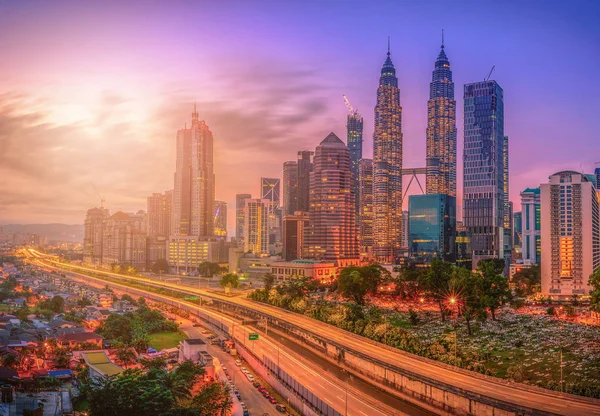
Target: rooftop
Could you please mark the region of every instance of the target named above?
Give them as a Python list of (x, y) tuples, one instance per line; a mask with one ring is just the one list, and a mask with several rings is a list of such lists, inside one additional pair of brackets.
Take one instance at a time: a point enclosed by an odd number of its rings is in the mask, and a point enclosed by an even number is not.
[(190, 345), (205, 345), (205, 342), (201, 339), (185, 339), (184, 342), (189, 344)]

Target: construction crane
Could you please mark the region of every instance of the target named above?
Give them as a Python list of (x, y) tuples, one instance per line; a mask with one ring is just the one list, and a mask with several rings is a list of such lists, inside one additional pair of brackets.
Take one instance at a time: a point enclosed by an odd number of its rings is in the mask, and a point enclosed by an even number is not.
[(345, 104), (349, 110), (350, 114), (352, 114), (353, 115), (358, 113), (358, 110), (354, 109), (351, 105), (349, 101), (346, 96), (347, 95), (343, 95), (344, 100)]
[(492, 74), (495, 68), (495, 64), (491, 69), (486, 77), (485, 77), (484, 81), (488, 81)]
[(99, 198), (100, 198), (101, 202), (101, 208), (103, 208), (103, 203), (104, 205), (105, 200), (99, 193), (96, 188), (94, 183), (92, 183), (94, 189)]

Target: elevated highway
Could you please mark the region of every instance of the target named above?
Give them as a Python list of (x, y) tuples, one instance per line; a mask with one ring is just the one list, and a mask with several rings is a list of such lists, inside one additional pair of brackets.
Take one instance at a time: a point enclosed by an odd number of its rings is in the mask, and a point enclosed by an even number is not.
[(40, 258), (46, 265), (62, 267), (88, 272), (92, 272), (195, 295), (228, 309), (255, 319), (265, 319), (272, 325), (294, 334), (306, 344), (355, 374), (368, 380), (381, 388), (415, 404), (440, 414), (531, 415), (600, 415), (600, 400), (571, 395), (499, 379), (460, 369), (395, 349), (299, 314), (238, 297), (228, 297), (198, 289), (186, 288), (168, 283), (152, 282), (145, 279), (100, 271), (84, 267), (63, 264)]

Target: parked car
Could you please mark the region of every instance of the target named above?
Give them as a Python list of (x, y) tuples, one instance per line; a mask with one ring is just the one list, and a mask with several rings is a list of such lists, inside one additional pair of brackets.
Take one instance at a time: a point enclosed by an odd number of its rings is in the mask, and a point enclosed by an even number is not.
[(287, 413), (287, 410), (286, 406), (280, 405), (276, 405), (276, 410), (280, 412), (281, 413)]
[(235, 360), (236, 367), (237, 366), (241, 366), (242, 364), (240, 360), (239, 359)]
[(253, 384), (253, 385), (255, 388), (259, 388), (261, 386), (259, 382), (257, 381), (256, 380)]
[(246, 373), (247, 378), (250, 382), (254, 382), (255, 380), (253, 375), (248, 373), (247, 375)]
[(247, 374), (248, 372), (248, 370), (244, 367), (242, 366), (240, 369), (243, 373)]
[(240, 394), (238, 394), (236, 395), (237, 399), (241, 401), (241, 399), (242, 399)]
[(272, 404), (277, 404), (277, 400), (273, 397), (272, 396), (269, 398), (269, 402)]
[(193, 323), (193, 325), (191, 326), (195, 327), (199, 327), (203, 326), (199, 323)]
[(249, 411), (246, 409), (244, 409), (243, 412), (243, 416), (249, 416)]
[(258, 388), (258, 391), (262, 393), (262, 392), (266, 390), (264, 386), (260, 385)]

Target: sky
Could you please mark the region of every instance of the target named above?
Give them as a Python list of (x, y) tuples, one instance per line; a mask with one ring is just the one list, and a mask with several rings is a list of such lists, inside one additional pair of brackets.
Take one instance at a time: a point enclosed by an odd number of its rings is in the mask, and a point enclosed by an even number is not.
[[(296, 159), (297, 150), (313, 149), (332, 131), (345, 140), (346, 110), (343, 93), (365, 118), (363, 156), (372, 156), (373, 113), (380, 70), (386, 56), (388, 35), (399, 82), (403, 112), (404, 167), (424, 166), (427, 103), (433, 65), (440, 48), (442, 29), (454, 79), (457, 104), (459, 198), (462, 187), (462, 85), (484, 79), (494, 65), (492, 77), (504, 88), (505, 134), (509, 136), (510, 197), (518, 211), (520, 204), (519, 191), (545, 183), (550, 174), (563, 169), (591, 172), (600, 160), (600, 140), (598, 133), (600, 47), (599, 2), (589, 1), (316, 1), (74, 1), (0, 0), (0, 223), (83, 223), (86, 210), (100, 204), (99, 192), (112, 212), (146, 209), (146, 196), (173, 188), (176, 131), (190, 121), (193, 102), (215, 135), (216, 199), (228, 202), (230, 235), (233, 230), (236, 192), (259, 196), (260, 177), (281, 177), (283, 161)], [(413, 183), (408, 194), (421, 192)]]

